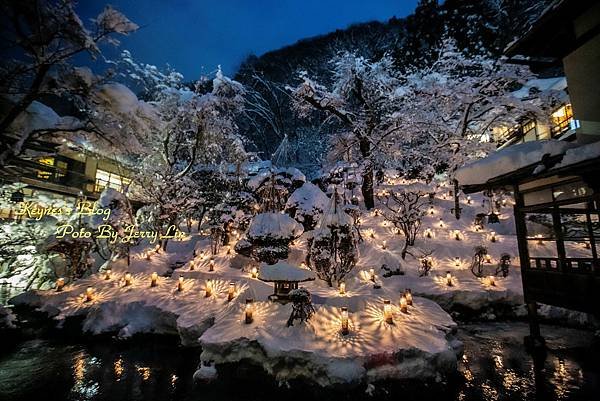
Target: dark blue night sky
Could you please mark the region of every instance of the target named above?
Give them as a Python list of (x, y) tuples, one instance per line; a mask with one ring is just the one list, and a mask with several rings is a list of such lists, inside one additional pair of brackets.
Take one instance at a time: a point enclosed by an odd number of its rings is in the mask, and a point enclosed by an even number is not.
[[(191, 80), (211, 71), (220, 63), (226, 73), (233, 74), (243, 59), (250, 54), (258, 55), (293, 43), (300, 39), (325, 33), (348, 26), (353, 23), (374, 20), (384, 21), (393, 16), (402, 17), (411, 13), (415, 7), (417, 0), (338, 0), (334, 1), (322, 0), (216, 0), (211, 1), (203, 0), (106, 0), (143, 28), (121, 41), (121, 49), (128, 49), (140, 61), (161, 66), (168, 63)], [(93, 17), (101, 11), (105, 1), (81, 0), (77, 9), (84, 20)], [(105, 54), (109, 57), (117, 57), (118, 50), (106, 48)]]

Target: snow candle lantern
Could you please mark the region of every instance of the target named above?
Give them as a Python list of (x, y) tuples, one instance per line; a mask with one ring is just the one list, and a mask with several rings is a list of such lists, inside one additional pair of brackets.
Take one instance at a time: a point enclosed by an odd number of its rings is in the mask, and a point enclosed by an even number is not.
[(461, 262), (459, 257), (457, 257), (459, 256), (455, 257), (455, 267), (460, 267)]
[(146, 260), (150, 260), (151, 258), (151, 253), (148, 251), (146, 251), (145, 254), (145, 258)]
[(344, 295), (346, 292), (346, 287), (345, 282), (340, 282), (339, 287), (339, 294)]
[(543, 245), (542, 236), (542, 234), (537, 234), (536, 236), (537, 240), (537, 244), (539, 245)]
[(107, 269), (106, 271), (105, 269), (104, 280), (110, 280), (111, 276), (111, 269)]
[(434, 215), (435, 214), (435, 210), (433, 205), (431, 205), (430, 208), (430, 215)]
[(471, 196), (467, 196), (467, 204), (471, 204), (472, 203), (472, 199)]
[(485, 262), (489, 264), (490, 262), (491, 264), (491, 256), (490, 254), (486, 254), (485, 257)]
[(496, 285), (495, 283), (495, 279), (493, 275), (490, 275), (488, 278), (488, 282), (490, 286), (494, 286)]
[(388, 241), (384, 240), (382, 242), (382, 249), (386, 249), (387, 247), (387, 242)]
[(93, 299), (93, 288), (91, 287), (87, 287), (86, 290), (85, 297), (85, 301), (87, 302), (91, 302)]
[(440, 216), (439, 223), (439, 227), (442, 228), (444, 227), (443, 217), (442, 219)]
[(386, 323), (391, 324), (393, 323), (393, 320), (391, 307), (390, 300), (385, 299), (383, 302), (384, 304), (383, 309), (384, 319)]
[(413, 304), (413, 299), (411, 289), (406, 289), (404, 295), (405, 299), (406, 297), (407, 305), (412, 306)]
[(207, 279), (205, 285), (205, 297), (207, 298), (211, 296), (213, 288), (211, 287), (213, 286), (212, 281), (211, 279)]
[(257, 278), (258, 274), (258, 270), (257, 267), (252, 267), (251, 270), (251, 277), (253, 278)]
[(229, 283), (228, 292), (228, 301), (230, 301), (234, 298), (235, 288), (235, 282), (231, 282)]
[(452, 280), (452, 276), (450, 271), (447, 271), (446, 276), (446, 282), (449, 287), (453, 286)]
[(62, 291), (64, 286), (65, 282), (64, 278), (58, 278), (56, 282), (56, 291)]
[(346, 335), (349, 334), (348, 314), (348, 311), (347, 307), (342, 307), (341, 310), (341, 331), (342, 335)]
[(408, 311), (407, 307), (408, 307), (407, 299), (406, 299), (405, 295), (402, 295), (400, 298), (400, 311), (403, 313), (407, 313)]
[(490, 235), (490, 240), (493, 244), (494, 243), (497, 241), (496, 235), (496, 232), (492, 231)]
[(182, 292), (183, 291), (183, 287), (184, 279), (182, 276), (179, 276), (178, 280), (177, 289), (178, 292)]
[(210, 259), (209, 264), (209, 272), (213, 272), (214, 270), (215, 263), (214, 259)]
[(371, 281), (375, 282), (375, 272), (374, 268), (370, 268), (372, 269), (369, 269), (369, 273), (370, 279)]
[(461, 234), (460, 230), (454, 230), (453, 234), (455, 239), (457, 240), (461, 240)]
[(132, 283), (132, 277), (131, 273), (127, 272), (126, 272), (124, 276), (124, 286), (130, 286)]
[(432, 238), (433, 234), (431, 229), (429, 228), (428, 227), (425, 231), (425, 237), (428, 238)]
[(245, 311), (245, 324), (249, 324), (253, 322), (253, 299), (249, 298), (247, 300), (246, 298)]
[(156, 287), (157, 286), (157, 282), (158, 276), (156, 272), (153, 272), (151, 275), (151, 282), (150, 286), (152, 287)]

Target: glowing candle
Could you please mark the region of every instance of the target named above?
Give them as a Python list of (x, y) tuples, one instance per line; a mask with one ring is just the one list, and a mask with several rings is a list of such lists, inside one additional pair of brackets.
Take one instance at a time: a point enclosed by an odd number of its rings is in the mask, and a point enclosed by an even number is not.
[(85, 301), (87, 302), (91, 302), (93, 298), (93, 288), (91, 287), (87, 287), (85, 297)]
[(502, 199), (501, 203), (503, 207), (506, 206), (507, 201), (505, 200), (507, 199)]
[(486, 254), (485, 257), (485, 262), (487, 263), (491, 263), (491, 256), (490, 254)]
[(253, 299), (249, 298), (247, 300), (246, 298), (245, 311), (245, 324), (249, 324), (253, 322)]
[(157, 282), (158, 276), (156, 272), (153, 272), (151, 275), (151, 287), (155, 287), (157, 286)]
[(459, 256), (455, 257), (455, 265), (456, 267), (460, 267), (461, 262), (459, 257), (457, 257)]
[(300, 265), (301, 268), (306, 269), (307, 267), (306, 263), (305, 262), (301, 262)]
[(230, 301), (234, 298), (235, 288), (235, 284), (234, 282), (230, 282), (229, 284), (228, 293), (228, 301)]
[(444, 227), (443, 218), (440, 217), (439, 222), (439, 227), (442, 228)]
[(341, 310), (341, 331), (342, 335), (346, 335), (349, 334), (348, 314), (348, 311), (347, 307), (342, 307)]
[(543, 245), (542, 236), (542, 234), (537, 234), (536, 236), (538, 240), (537, 243), (539, 245)]
[(258, 272), (258, 271), (257, 267), (252, 267), (251, 272), (251, 277), (253, 278), (257, 278)]
[(454, 236), (456, 240), (460, 240), (461, 238), (461, 234), (459, 230), (454, 230)]
[(370, 233), (370, 237), (374, 239), (375, 238), (375, 234), (374, 230), (371, 230)]
[(212, 280), (208, 279), (205, 284), (205, 297), (210, 297), (212, 294)]
[(374, 282), (375, 280), (375, 270), (372, 268), (369, 270), (370, 280)]
[(200, 253), (200, 258), (203, 259), (204, 259), (205, 255), (205, 251), (203, 249)]
[(209, 262), (209, 271), (212, 272), (214, 271), (215, 262), (214, 259), (211, 259)]
[(425, 230), (425, 236), (428, 238), (432, 238), (432, 230), (428, 228), (428, 229)]
[(131, 273), (127, 272), (124, 276), (124, 286), (128, 286), (132, 284), (132, 277)]
[(195, 263), (192, 261), (190, 261), (189, 264), (189, 270), (192, 271), (195, 269)]
[(105, 272), (104, 279), (106, 280), (110, 280), (111, 276), (111, 269), (109, 269), (105, 270)]
[(155, 248), (155, 252), (158, 253), (159, 253), (160, 249), (160, 244), (157, 244)]
[(433, 215), (434, 215), (435, 211), (433, 204), (431, 207), (430, 205), (430, 214)]
[(492, 242), (496, 242), (496, 233), (492, 231), (490, 235), (490, 241)]
[(343, 295), (344, 294), (346, 293), (346, 287), (345, 282), (341, 282), (339, 285), (339, 294)]
[(151, 258), (151, 253), (147, 251), (146, 253), (145, 251), (145, 256), (146, 260), (150, 260)]
[(413, 299), (412, 294), (410, 289), (406, 289), (404, 295), (404, 296), (406, 299), (407, 305), (412, 306), (413, 304)]
[(382, 249), (386, 249), (387, 245), (387, 244), (386, 240), (383, 240), (382, 243)]
[(450, 271), (447, 271), (446, 276), (447, 287), (448, 286), (453, 286), (452, 280), (452, 276)]
[(402, 313), (406, 313), (408, 312), (407, 305), (408, 305), (406, 297), (404, 295), (400, 297), (400, 309)]
[(496, 285), (495, 283), (495, 279), (493, 275), (490, 275), (488, 279), (488, 281), (490, 286), (494, 286)]
[(467, 204), (471, 204), (472, 200), (471, 196), (467, 196)]
[(179, 276), (177, 286), (177, 290), (178, 292), (182, 292), (183, 290), (184, 278), (181, 276)]
[(384, 318), (386, 322), (386, 323), (391, 324), (393, 323), (393, 320), (391, 307), (390, 300), (384, 300), (384, 306), (383, 308)]

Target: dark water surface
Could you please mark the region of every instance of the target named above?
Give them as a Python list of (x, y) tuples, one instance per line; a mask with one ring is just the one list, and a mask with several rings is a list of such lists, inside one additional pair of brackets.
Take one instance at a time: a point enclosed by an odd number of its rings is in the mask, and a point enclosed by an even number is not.
[(72, 344), (43, 340), (24, 341), (11, 348), (0, 350), (0, 400), (70, 400), (74, 401), (87, 400), (207, 400), (214, 401), (237, 400), (255, 400), (326, 399), (331, 400), (382, 399), (455, 400), (460, 401), (493, 400), (596, 400), (600, 392), (599, 378), (600, 366), (598, 355), (589, 351), (592, 335), (585, 331), (545, 326), (543, 332), (551, 349), (544, 360), (536, 364), (520, 345), (528, 327), (521, 323), (493, 323), (461, 326), (459, 337), (465, 344), (465, 355), (460, 364), (460, 376), (456, 381), (439, 389), (377, 387), (370, 398), (359, 389), (336, 395), (310, 392), (301, 388), (281, 389), (249, 380), (244, 382), (223, 379), (213, 384), (194, 385), (192, 378), (199, 357), (198, 352), (170, 345), (168, 340), (147, 342)]

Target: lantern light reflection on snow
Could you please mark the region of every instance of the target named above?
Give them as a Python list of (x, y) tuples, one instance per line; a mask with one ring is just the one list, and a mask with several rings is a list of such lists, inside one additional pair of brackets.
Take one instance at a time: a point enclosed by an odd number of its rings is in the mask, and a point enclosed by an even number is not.
[(408, 311), (408, 304), (405, 295), (402, 295), (400, 298), (400, 311), (403, 313), (407, 313)]
[(346, 287), (345, 282), (340, 282), (339, 287), (339, 294), (344, 295), (346, 292)]
[(205, 297), (209, 297), (212, 295), (213, 285), (211, 278), (205, 281)]
[(490, 286), (494, 286), (496, 285), (494, 276), (492, 275), (491, 274), (488, 278), (488, 282)]
[(235, 282), (231, 282), (229, 283), (228, 294), (228, 301), (230, 301), (234, 298), (235, 288)]
[(387, 299), (382, 302), (384, 303), (383, 310), (384, 319), (386, 323), (391, 324), (393, 323), (393, 320), (391, 307), (390, 300), (387, 300)]
[(258, 274), (258, 270), (257, 267), (252, 267), (251, 270), (251, 277), (253, 278), (257, 278)]
[(374, 282), (375, 282), (375, 271), (372, 267), (370, 270), (369, 268), (369, 272), (370, 280)]
[(182, 290), (183, 292), (183, 288), (184, 278), (181, 276), (179, 276), (178, 281), (177, 287), (177, 291), (181, 292)]
[(486, 254), (485, 257), (485, 262), (489, 264), (490, 262), (491, 264), (491, 256), (490, 254)]
[(246, 298), (245, 311), (244, 309), (245, 315), (245, 324), (249, 324), (253, 322), (253, 299), (249, 298), (247, 300)]
[(124, 286), (128, 286), (132, 284), (132, 277), (131, 273), (127, 272), (126, 272), (124, 276)]
[(448, 287), (453, 286), (452, 280), (452, 276), (450, 271), (447, 271), (446, 276), (446, 282)]
[(106, 271), (105, 269), (104, 279), (106, 280), (110, 280), (111, 276), (111, 269), (107, 269)]
[(347, 307), (342, 307), (341, 310), (341, 331), (342, 335), (346, 335), (349, 334), (348, 314), (348, 311)]
[(64, 286), (65, 282), (64, 278), (58, 278), (56, 282), (56, 291), (62, 291)]
[(93, 299), (93, 288), (91, 287), (87, 287), (86, 290), (85, 297), (85, 301), (87, 302), (91, 302)]
[(153, 272), (151, 275), (151, 287), (155, 287), (157, 286), (157, 282), (158, 276), (156, 272)]

